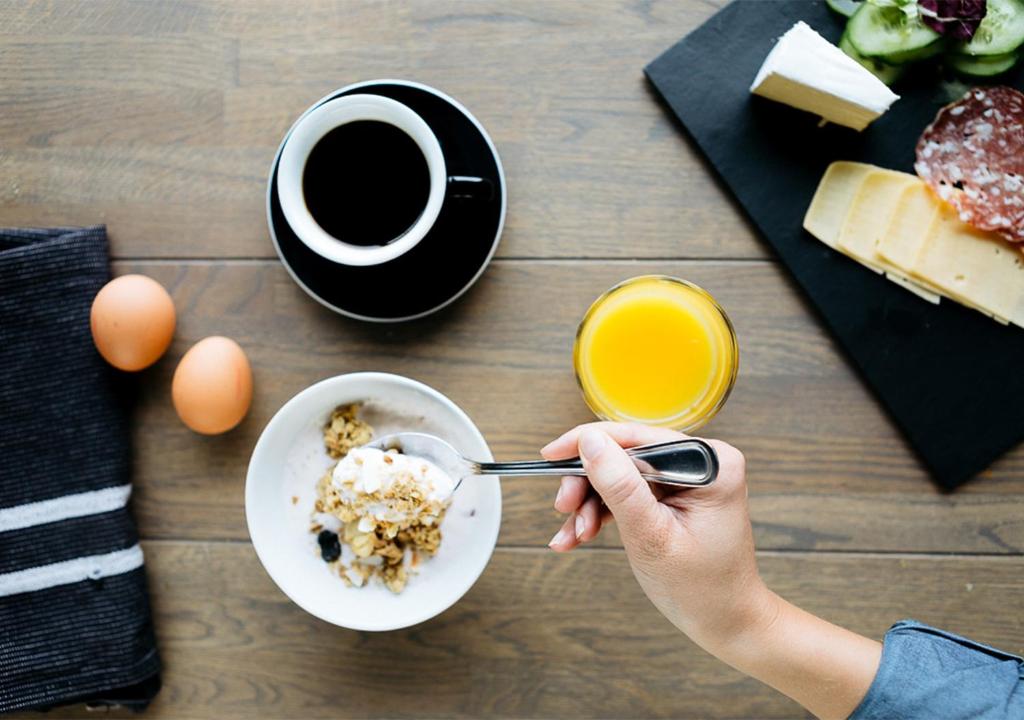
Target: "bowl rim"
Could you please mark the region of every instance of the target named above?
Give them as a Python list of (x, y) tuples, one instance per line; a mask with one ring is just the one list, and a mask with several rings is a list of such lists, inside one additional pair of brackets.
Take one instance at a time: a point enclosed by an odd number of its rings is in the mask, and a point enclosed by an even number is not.
[(500, 533), (502, 514), (502, 498), (499, 481), (496, 503), (498, 521), (486, 541), (489, 545), (486, 559), (468, 581), (462, 591), (454, 595), (449, 603), (438, 610), (411, 613), (401, 622), (362, 623), (358, 622), (342, 624), (315, 611), (293, 595), (275, 575), (265, 559), (268, 555), (264, 542), (259, 536), (252, 519), (256, 503), (255, 476), (270, 437), (279, 427), (291, 409), (306, 402), (309, 398), (341, 385), (372, 381), (390, 383), (423, 393), (438, 401), (452, 411), (486, 450), (484, 461), (493, 461), (493, 455), (482, 433), (466, 412), (452, 400), (439, 391), (424, 383), (405, 376), (383, 372), (368, 371), (341, 374), (322, 379), (295, 394), (276, 411), (261, 432), (254, 447), (247, 468), (244, 498), (247, 529), (251, 543), (264, 570), (280, 591), (293, 602), (309, 614), (332, 625), (352, 630), (378, 632), (396, 630), (417, 625), (445, 612), (458, 602), (475, 584), (490, 562)]

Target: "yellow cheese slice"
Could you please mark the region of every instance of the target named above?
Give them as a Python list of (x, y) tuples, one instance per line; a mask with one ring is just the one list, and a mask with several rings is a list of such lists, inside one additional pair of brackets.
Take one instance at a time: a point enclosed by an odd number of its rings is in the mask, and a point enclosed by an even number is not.
[[(891, 279), (928, 300), (945, 295), (969, 308), (979, 311), (1003, 324), (1007, 324), (1007, 320), (979, 307), (967, 298), (943, 289), (919, 277), (909, 278), (919, 253), (930, 233), (934, 222), (945, 205), (923, 182), (909, 187), (904, 190), (889, 226), (876, 248), (876, 257)], [(897, 281), (896, 277), (914, 286)]]
[(884, 169), (873, 169), (865, 174), (852, 199), (837, 240), (836, 248), (878, 272), (883, 272), (884, 268), (876, 261), (876, 245), (887, 229), (894, 215), (903, 190), (913, 185), (920, 185), (921, 181), (916, 176)]
[(832, 163), (821, 179), (802, 226), (825, 244), (848, 255), (929, 302), (937, 303), (945, 295), (1006, 325), (1009, 321), (1024, 328), (1024, 247), (1015, 246), (994, 235), (974, 229), (960, 222), (953, 210), (940, 200), (917, 177), (862, 163), (841, 161)]
[[(873, 172), (889, 173), (902, 177), (914, 177), (885, 170), (869, 164), (843, 161), (831, 163), (821, 180), (805, 217), (803, 226), (813, 235), (834, 249), (841, 250), (837, 245), (840, 233), (854, 199), (865, 178)], [(932, 289), (923, 288), (916, 281), (908, 279), (907, 272), (893, 268), (889, 279), (932, 303), (938, 303), (941, 296)], [(884, 261), (875, 264), (885, 266)]]
[(940, 202), (924, 182), (909, 183), (901, 192), (889, 223), (876, 244), (874, 259), (892, 280), (930, 301), (937, 303), (942, 294), (940, 289), (921, 280), (910, 278), (911, 270), (931, 226), (940, 209)]
[(960, 221), (954, 209), (943, 204), (932, 225), (912, 267), (912, 275), (939, 288), (950, 296), (1003, 322), (1009, 321), (1019, 325), (1024, 324), (1024, 261), (1015, 247), (993, 234), (976, 229)]
[(876, 254), (880, 261), (908, 272), (913, 266), (936, 217), (939, 213), (942, 203), (922, 181), (904, 189), (898, 201), (899, 211), (894, 214), (891, 222), (876, 247)]
[(844, 161), (837, 161), (829, 165), (820, 182), (803, 221), (803, 227), (814, 236), (830, 247), (836, 248), (840, 231), (856, 191), (867, 174), (878, 168), (869, 164)]

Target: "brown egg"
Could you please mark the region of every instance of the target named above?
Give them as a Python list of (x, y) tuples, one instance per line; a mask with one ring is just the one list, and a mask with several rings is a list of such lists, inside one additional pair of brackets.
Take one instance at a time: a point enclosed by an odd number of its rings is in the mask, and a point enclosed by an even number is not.
[(91, 308), (90, 321), (94, 342), (102, 357), (113, 366), (125, 371), (137, 371), (154, 364), (171, 344), (176, 322), (175, 309), (171, 297), (157, 281), (142, 275), (132, 274), (115, 278), (105, 285), (95, 297)]
[(180, 419), (193, 431), (204, 434), (219, 434), (227, 431), (239, 424), (249, 410), (252, 397), (252, 371), (245, 353), (235, 341), (225, 337), (214, 336), (203, 339), (190, 348), (182, 358), (175, 371), (172, 383), (172, 400)]

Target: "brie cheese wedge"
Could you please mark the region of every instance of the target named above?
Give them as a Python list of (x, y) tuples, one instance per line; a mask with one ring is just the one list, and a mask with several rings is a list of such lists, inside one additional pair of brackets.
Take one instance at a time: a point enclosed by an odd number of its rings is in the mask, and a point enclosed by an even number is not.
[(824, 119), (859, 131), (885, 112), (899, 97), (869, 71), (821, 36), (801, 20), (780, 38), (763, 63), (751, 87), (752, 93), (819, 115)]

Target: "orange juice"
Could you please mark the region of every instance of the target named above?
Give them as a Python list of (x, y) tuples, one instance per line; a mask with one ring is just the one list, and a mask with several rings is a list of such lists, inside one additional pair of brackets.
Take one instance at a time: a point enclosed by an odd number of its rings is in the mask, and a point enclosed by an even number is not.
[(724, 311), (707, 292), (688, 282), (664, 276), (640, 276), (617, 285), (595, 301), (579, 326), (574, 351), (576, 376), (588, 406), (603, 419), (639, 422), (691, 431), (708, 420), (722, 407), (734, 383), (738, 366), (738, 349), (735, 334)]

